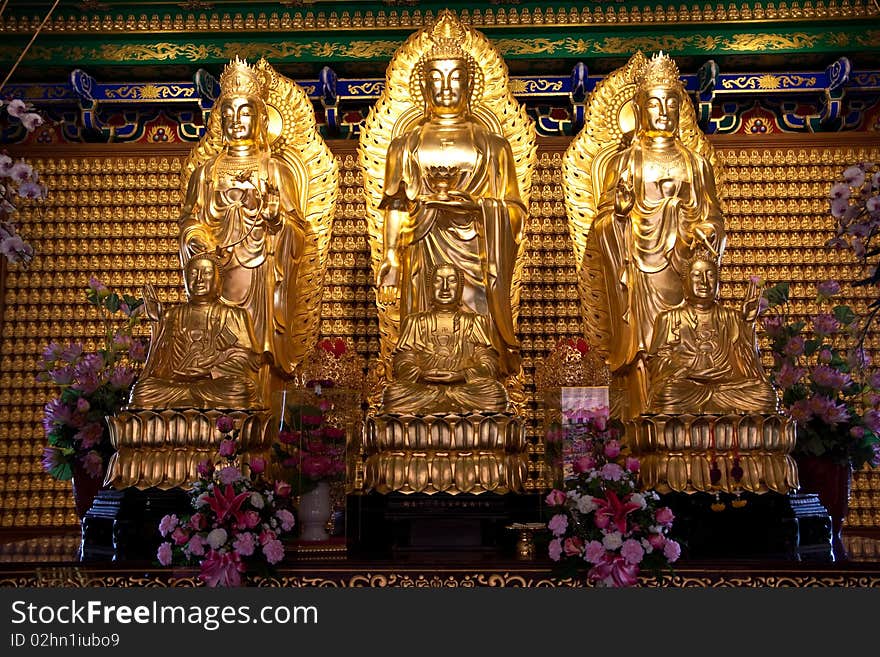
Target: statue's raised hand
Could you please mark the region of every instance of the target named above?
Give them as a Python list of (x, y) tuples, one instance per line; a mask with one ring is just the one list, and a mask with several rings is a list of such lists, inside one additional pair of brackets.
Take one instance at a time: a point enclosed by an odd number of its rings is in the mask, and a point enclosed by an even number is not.
[(386, 305), (393, 305), (397, 303), (399, 292), (399, 261), (397, 253), (394, 249), (390, 249), (386, 252), (386, 256), (380, 266), (377, 277), (377, 300), (379, 304)]

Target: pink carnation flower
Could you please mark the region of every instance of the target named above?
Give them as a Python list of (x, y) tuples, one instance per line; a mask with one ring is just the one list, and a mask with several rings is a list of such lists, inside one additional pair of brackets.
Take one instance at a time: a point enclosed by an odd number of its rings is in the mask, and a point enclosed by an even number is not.
[(675, 540), (668, 539), (663, 547), (663, 554), (670, 563), (677, 561), (681, 553), (680, 545)]
[(170, 514), (163, 517), (160, 522), (159, 527), (160, 534), (164, 537), (166, 536), (177, 527), (179, 520), (175, 514)]
[(546, 496), (545, 501), (548, 506), (560, 506), (564, 503), (566, 499), (566, 495), (564, 492), (557, 489), (554, 489)]
[(274, 539), (269, 541), (263, 546), (262, 550), (267, 560), (271, 565), (279, 562), (284, 558), (284, 549), (281, 541)]
[(603, 561), (606, 553), (604, 545), (600, 541), (592, 540), (585, 546), (584, 559), (590, 563), (597, 564)]
[(548, 523), (548, 527), (555, 536), (560, 536), (564, 534), (568, 526), (568, 519), (566, 515), (562, 514), (557, 514), (552, 517)]
[(171, 543), (167, 542), (163, 542), (159, 547), (157, 552), (157, 556), (159, 563), (163, 566), (167, 566), (171, 564), (173, 555)]
[(625, 559), (628, 564), (639, 564), (644, 557), (644, 549), (640, 543), (633, 539), (626, 539), (623, 543), (620, 549), (621, 556)]
[(551, 540), (548, 546), (548, 553), (551, 560), (555, 561), (559, 561), (563, 552), (562, 543), (561, 539), (557, 538)]

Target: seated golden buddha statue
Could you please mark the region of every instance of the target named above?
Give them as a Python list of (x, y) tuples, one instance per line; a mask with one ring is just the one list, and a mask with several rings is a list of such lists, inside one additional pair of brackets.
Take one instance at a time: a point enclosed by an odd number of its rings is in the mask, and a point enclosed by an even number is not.
[(117, 488), (166, 489), (188, 485), (197, 478), (197, 467), (200, 461), (215, 458), (222, 436), (216, 428), (217, 419), (223, 415), (232, 418), (238, 431), (238, 440), (244, 455), (267, 455), (270, 442), (267, 431), (271, 415), (262, 398), (259, 374), (265, 358), (257, 347), (250, 317), (245, 309), (224, 303), (219, 297), (222, 286), (220, 267), (213, 256), (201, 253), (188, 261), (183, 269), (188, 301), (163, 309), (150, 285), (144, 291), (146, 315), (156, 322), (146, 364), (132, 391), (128, 405), (108, 419), (111, 442), (116, 451), (111, 458), (105, 483)]
[(163, 311), (151, 286), (145, 288), (145, 309), (150, 319), (158, 322), (143, 371), (132, 390), (129, 407), (150, 409), (167, 408), (221, 408), (236, 409), (261, 407), (258, 385), (258, 371), (262, 358), (257, 350), (250, 317), (244, 309), (224, 304), (219, 298), (222, 283), (218, 265), (211, 256), (197, 255), (186, 263), (185, 278), (188, 301)]
[(441, 264), (434, 267), (432, 281), (433, 307), (430, 311), (414, 313), (405, 317), (393, 361), (394, 380), (385, 388), (383, 410), (387, 413), (418, 413), (422, 414), (477, 411), (503, 412), (507, 405), (507, 393), (498, 379), (498, 357), (492, 346), (487, 317), (461, 309), (462, 271), (452, 265)]
[(758, 309), (759, 291), (754, 281), (750, 283), (740, 312), (718, 304), (719, 273), (716, 261), (709, 253), (698, 254), (687, 263), (682, 276), (685, 300), (675, 308), (661, 312), (654, 322), (653, 339), (648, 358), (651, 385), (650, 412), (669, 414), (696, 413), (775, 413), (777, 409), (777, 396), (762, 367), (756, 346), (755, 325)]
[(727, 239), (716, 190), (712, 147), (696, 125), (696, 118), (674, 61), (662, 53), (648, 60), (639, 52), (623, 67), (604, 79), (590, 95), (587, 125), (569, 147), (565, 157), (565, 182), (570, 226), (580, 273), (580, 288), (588, 338), (605, 356), (612, 375), (612, 412), (622, 418), (633, 417), (646, 411), (649, 396), (645, 356), (651, 345), (655, 317), (681, 303), (684, 297), (680, 277), (685, 262), (699, 249), (709, 249), (720, 261)]

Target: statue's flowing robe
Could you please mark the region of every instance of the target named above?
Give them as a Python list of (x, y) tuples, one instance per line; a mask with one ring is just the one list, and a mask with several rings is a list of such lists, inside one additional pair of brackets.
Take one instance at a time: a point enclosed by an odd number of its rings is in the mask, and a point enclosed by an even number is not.
[[(216, 169), (223, 152), (197, 168), (190, 178), (180, 224), (180, 256), (183, 265), (202, 248), (224, 248), (229, 261), (223, 263), (222, 301), (246, 310), (251, 317), (259, 350), (270, 355), (275, 366), (289, 374), (296, 365), (290, 335), (296, 310), (294, 289), (299, 261), (303, 250), (304, 236), (296, 181), (288, 165), (281, 160), (265, 154), (261, 155), (255, 176), (243, 181), (234, 179), (220, 180)], [(276, 232), (269, 231), (261, 216), (267, 186), (276, 188), (280, 196), (280, 224)]]
[[(643, 180), (643, 145), (637, 140), (609, 162), (594, 228), (601, 254), (605, 289), (609, 307), (611, 338), (608, 363), (612, 372), (633, 363), (639, 353), (645, 353), (650, 346), (654, 320), (659, 313), (683, 302), (683, 292), (680, 277), (683, 262), (692, 255), (691, 245), (698, 227), (710, 225), (716, 237), (715, 245), (723, 245), (725, 234), (722, 216), (715, 189), (714, 176), (708, 161), (679, 145), (684, 156), (687, 180), (676, 180), (674, 195), (664, 197), (655, 183)], [(622, 221), (614, 216), (614, 204), (617, 182), (625, 171), (631, 181), (636, 201), (628, 217)], [(697, 247), (702, 245), (697, 237)]]
[(430, 278), (432, 270), (437, 264), (451, 264), (462, 270), (464, 281), (462, 299), (467, 309), (490, 319), (489, 336), (499, 358), (502, 375), (518, 373), (520, 365), (520, 347), (516, 337), (511, 306), (511, 288), (523, 223), (527, 210), (519, 194), (514, 158), (508, 141), (470, 120), (467, 124), (473, 149), (470, 162), (466, 163), (461, 180), (452, 189), (468, 193), (479, 201), (480, 211), (470, 216), (452, 212), (426, 208), (417, 202), (420, 196), (434, 192), (426, 181), (425, 168), (447, 162), (425, 162), (420, 149), (423, 128), (418, 128), (392, 141), (388, 152), (382, 208), (409, 211), (409, 221), (401, 232), (399, 246), (401, 256), (400, 297), (400, 314), (403, 319), (411, 313), (430, 311), (433, 295)]

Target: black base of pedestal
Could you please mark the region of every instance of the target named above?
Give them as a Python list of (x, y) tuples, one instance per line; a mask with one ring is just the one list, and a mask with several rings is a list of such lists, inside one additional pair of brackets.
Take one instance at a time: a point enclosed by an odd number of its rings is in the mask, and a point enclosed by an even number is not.
[(448, 559), (501, 558), (514, 556), (516, 533), (505, 528), (515, 522), (536, 522), (540, 513), (540, 497), (532, 494), (508, 495), (483, 494), (473, 495), (371, 494), (348, 496), (346, 515), (347, 540), (352, 553), (363, 558)]
[(676, 517), (671, 535), (681, 542), (684, 557), (689, 559), (716, 558), (736, 558), (781, 559), (830, 563), (836, 559), (833, 554), (830, 516), (815, 494), (744, 494), (739, 497), (725, 494), (718, 496), (706, 494), (673, 494), (661, 495), (661, 502), (672, 509)]
[(154, 488), (143, 490), (129, 488), (122, 490), (109, 489), (100, 491), (82, 521), (82, 538), (80, 559), (84, 561), (105, 560), (119, 561), (126, 560), (155, 560), (157, 548), (162, 540), (158, 530), (159, 522), (164, 515), (174, 513), (179, 515), (191, 513), (190, 495), (180, 489), (161, 490)]

